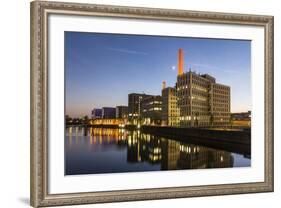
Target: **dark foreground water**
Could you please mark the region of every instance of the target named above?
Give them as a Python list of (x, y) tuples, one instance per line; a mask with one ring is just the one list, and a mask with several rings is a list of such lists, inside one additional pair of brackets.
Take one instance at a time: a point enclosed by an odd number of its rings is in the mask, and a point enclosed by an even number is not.
[(65, 145), (65, 175), (85, 174), (108, 173), (126, 172), (147, 171), (171, 170), (190, 169), (218, 168), (239, 167), (246, 167), (251, 165), (251, 159), (242, 155), (226, 151), (205, 147), (200, 145), (188, 144), (188, 137), (186, 142), (181, 142), (163, 137), (160, 137), (148, 134), (140, 133), (140, 131), (129, 131), (122, 129), (103, 129), (95, 128), (69, 127), (66, 130)]

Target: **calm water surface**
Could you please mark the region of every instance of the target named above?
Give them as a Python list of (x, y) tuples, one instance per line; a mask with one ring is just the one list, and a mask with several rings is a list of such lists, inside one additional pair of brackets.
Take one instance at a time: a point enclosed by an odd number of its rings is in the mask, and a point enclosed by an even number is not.
[(95, 128), (73, 127), (66, 128), (65, 147), (65, 175), (87, 174), (127, 172), (148, 171), (191, 169), (216, 168), (239, 167), (246, 167), (251, 165), (251, 161), (249, 157), (227, 151), (219, 150), (198, 145), (191, 144), (153, 135), (141, 133), (140, 131), (129, 131), (122, 129), (107, 129)]

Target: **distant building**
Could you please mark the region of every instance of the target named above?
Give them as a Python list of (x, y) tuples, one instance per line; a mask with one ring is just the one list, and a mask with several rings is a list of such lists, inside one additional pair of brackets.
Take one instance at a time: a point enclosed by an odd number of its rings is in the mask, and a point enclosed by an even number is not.
[(116, 118), (116, 108), (110, 107), (103, 107), (102, 110), (102, 118), (105, 119), (109, 119)]
[(135, 93), (130, 93), (132, 94), (128, 94), (128, 117), (129, 121), (133, 124), (137, 124), (140, 123), (141, 115), (140, 109), (140, 105), (142, 100), (143, 99), (147, 97), (151, 96), (151, 95)]
[(115, 118), (107, 119), (102, 118), (100, 119), (92, 119), (90, 122), (91, 125), (124, 125), (125, 123), (124, 124), (124, 119), (119, 119)]
[(179, 110), (177, 102), (176, 90), (175, 88), (163, 86), (164, 87), (162, 90), (162, 124), (171, 126), (175, 126), (179, 125)]
[(128, 118), (128, 106), (116, 106), (116, 118), (121, 118), (125, 119), (123, 118)]
[(102, 109), (100, 109), (94, 108), (92, 111), (91, 115), (92, 119), (97, 119), (102, 118)]
[(231, 114), (233, 120), (250, 120), (251, 118), (251, 111), (247, 111), (249, 112), (234, 113)]
[(230, 121), (230, 87), (228, 86), (216, 83), (215, 78), (207, 74), (201, 75), (191, 71), (185, 73), (182, 66), (183, 62), (181, 59), (183, 59), (183, 53), (180, 48), (179, 53), (179, 68), (176, 85), (179, 112), (180, 116), (179, 120), (181, 126), (194, 127), (204, 127), (215, 126), (219, 127), (224, 126), (228, 126)]
[(238, 127), (247, 128), (251, 127), (251, 111), (247, 111), (249, 112), (233, 113), (231, 115), (231, 127)]
[(162, 97), (158, 95), (159, 96), (152, 96), (146, 97), (141, 100), (141, 116), (143, 123), (144, 124), (148, 125), (153, 124), (161, 125), (162, 117)]

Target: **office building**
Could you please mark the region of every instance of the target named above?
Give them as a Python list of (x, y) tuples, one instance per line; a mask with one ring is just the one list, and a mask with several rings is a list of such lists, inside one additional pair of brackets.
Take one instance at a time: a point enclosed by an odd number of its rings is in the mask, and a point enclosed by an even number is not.
[(142, 99), (143, 99), (150, 96), (151, 95), (135, 93), (132, 93), (128, 95), (128, 118), (131, 124), (140, 124), (141, 120), (141, 116), (140, 107)]
[(194, 127), (206, 127), (215, 126), (217, 127), (228, 126), (230, 122), (230, 87), (222, 84), (216, 83), (215, 78), (207, 74), (202, 75), (197, 73), (190, 70), (187, 72), (183, 71), (183, 52), (180, 48), (179, 53), (179, 66), (177, 79), (176, 86), (177, 102), (179, 110), (179, 122), (181, 126)]
[(116, 108), (110, 107), (103, 107), (102, 110), (102, 118), (105, 119), (111, 119), (116, 118)]
[(92, 120), (93, 119), (97, 119), (102, 118), (102, 109), (100, 109), (94, 108), (91, 113)]
[(146, 97), (141, 100), (141, 115), (142, 121), (144, 125), (152, 125), (150, 124), (157, 125), (161, 125), (162, 117), (162, 97), (158, 95), (156, 96), (150, 96)]
[(212, 83), (210, 89), (210, 107), (211, 105), (210, 113), (212, 117), (211, 118), (211, 125), (214, 126), (229, 126), (230, 124), (231, 113), (230, 112), (230, 87), (228, 86), (216, 83)]
[(179, 110), (178, 106), (177, 101), (176, 89), (171, 87), (166, 87), (166, 84), (163, 84), (162, 95), (162, 125), (174, 126), (178, 126), (179, 124)]
[(116, 118), (121, 118), (123, 119), (128, 118), (128, 106), (116, 106)]

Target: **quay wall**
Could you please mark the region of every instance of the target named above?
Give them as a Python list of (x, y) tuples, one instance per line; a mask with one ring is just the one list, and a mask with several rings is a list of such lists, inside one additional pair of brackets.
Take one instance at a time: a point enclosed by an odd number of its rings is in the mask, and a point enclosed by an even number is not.
[(235, 143), (239, 144), (250, 145), (251, 143), (251, 132), (249, 131), (245, 131), (223, 130), (214, 130), (210, 129), (194, 128), (186, 128), (174, 127), (154, 126), (142, 126), (141, 128), (142, 132), (161, 136), (190, 137), (200, 138), (204, 139), (208, 139), (213, 141), (217, 141), (231, 143)]

